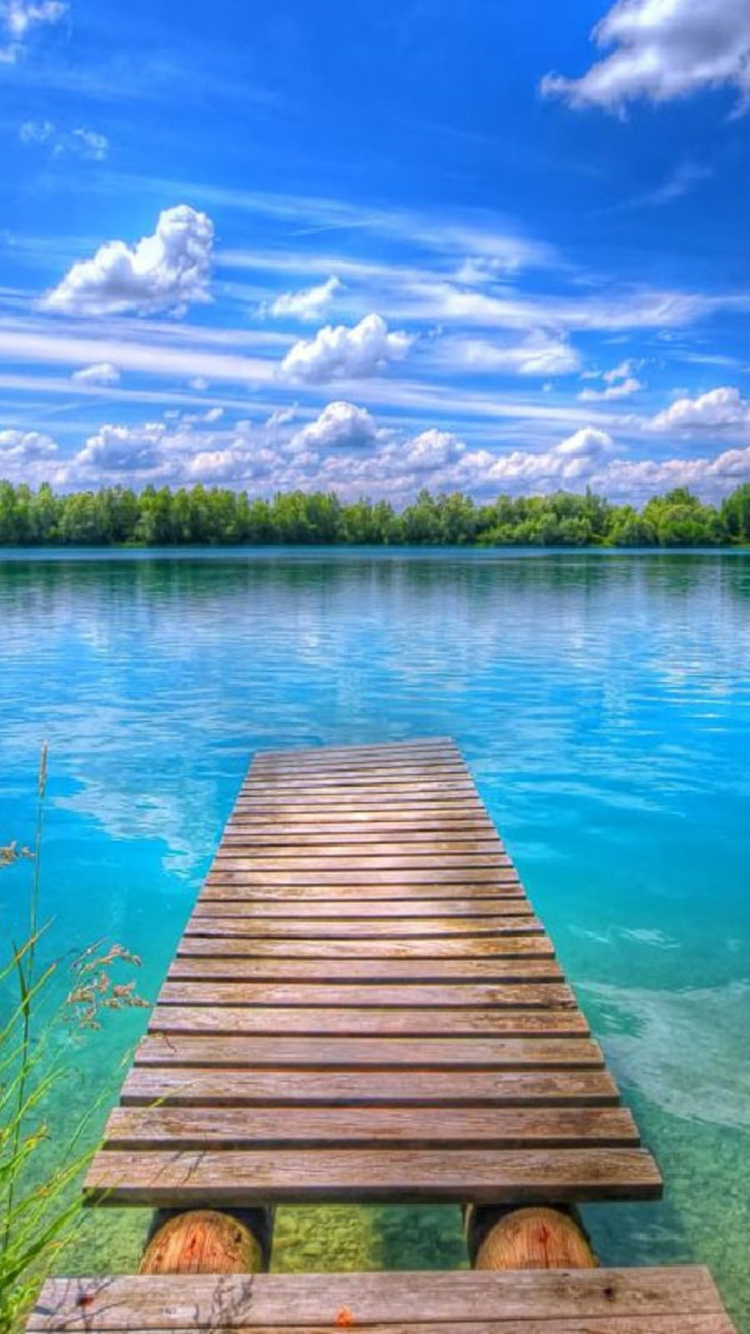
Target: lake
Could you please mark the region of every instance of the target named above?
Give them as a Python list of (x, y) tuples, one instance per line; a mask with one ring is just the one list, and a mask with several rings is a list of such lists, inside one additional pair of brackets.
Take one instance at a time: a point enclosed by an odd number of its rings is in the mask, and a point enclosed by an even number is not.
[[(170, 553), (2, 553), (0, 560), (0, 842), (32, 839), (39, 745), (50, 741), (50, 768), (42, 874), (44, 915), (55, 918), (44, 949), (68, 956), (100, 938), (119, 941), (144, 957), (140, 991), (153, 1000), (255, 748), (378, 742), (439, 734), (455, 737), (468, 762), (669, 1185), (663, 1204), (588, 1208), (585, 1217), (605, 1264), (698, 1260), (711, 1265), (740, 1327), (750, 1332), (750, 910), (750, 555), (277, 549)], [(275, 1261), (278, 1268), (415, 1267), (461, 1263), (464, 1255), (455, 1210), (280, 1210)], [(99, 1096), (111, 1103), (122, 1075), (115, 1065), (146, 1022), (138, 1011), (111, 1017), (101, 1032), (69, 1042), (66, 1052), (78, 1076), (54, 1115), (69, 1122)], [(141, 1214), (98, 1213), (65, 1266), (79, 1271), (136, 1266), (145, 1223)], [(0, 929), (20, 932), (28, 868), (22, 865), (0, 875)]]

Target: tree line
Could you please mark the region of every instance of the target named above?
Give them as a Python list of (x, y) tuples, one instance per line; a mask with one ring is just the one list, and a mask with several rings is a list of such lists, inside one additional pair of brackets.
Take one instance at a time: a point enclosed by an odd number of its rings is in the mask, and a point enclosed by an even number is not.
[(436, 495), (424, 490), (401, 511), (385, 500), (342, 503), (335, 494), (294, 492), (278, 494), (268, 501), (223, 488), (147, 488), (139, 493), (119, 486), (62, 494), (45, 484), (36, 489), (0, 481), (0, 546), (93, 546), (374, 545), (557, 546), (579, 548), (602, 546), (675, 548), (750, 544), (750, 483), (743, 483), (717, 506), (704, 503), (684, 487), (651, 499), (641, 508), (613, 504), (590, 491), (515, 498), (504, 495), (484, 504), (460, 493)]

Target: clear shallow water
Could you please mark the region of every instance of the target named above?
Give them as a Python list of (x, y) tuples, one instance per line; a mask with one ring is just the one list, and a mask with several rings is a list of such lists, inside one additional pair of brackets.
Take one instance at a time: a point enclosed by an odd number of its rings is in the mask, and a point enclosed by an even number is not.
[[(45, 913), (55, 915), (55, 950), (71, 953), (99, 937), (120, 940), (144, 956), (141, 992), (154, 998), (254, 748), (354, 743), (450, 733), (460, 744), (613, 1065), (669, 1183), (664, 1204), (590, 1209), (586, 1216), (604, 1262), (625, 1264), (697, 1259), (711, 1264), (742, 1330), (750, 1331), (750, 873), (750, 555), (540, 554), (453, 552), (267, 552), (38, 556), (20, 553), (0, 559), (0, 841), (31, 838), (39, 743), (50, 740), (51, 762), (43, 876)], [(451, 1210), (280, 1211), (274, 1263), (284, 1268), (460, 1265), (463, 1252), (457, 1215)], [(68, 1121), (98, 1093), (111, 1099), (114, 1066), (145, 1023), (140, 1013), (112, 1017), (103, 1032), (70, 1048), (79, 1076), (57, 1114)], [(144, 1226), (141, 1215), (97, 1212), (68, 1263), (80, 1270), (136, 1265)], [(18, 931), (27, 869), (0, 875), (0, 932)]]

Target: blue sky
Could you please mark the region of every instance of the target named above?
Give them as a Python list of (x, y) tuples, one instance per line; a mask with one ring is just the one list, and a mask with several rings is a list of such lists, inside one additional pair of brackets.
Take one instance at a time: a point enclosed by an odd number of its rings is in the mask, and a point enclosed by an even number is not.
[(252, 5), (191, 0), (0, 0), (0, 476), (73, 488), (110, 483), (229, 484), (261, 495), (296, 486), (406, 500), (422, 486), (487, 495), (593, 487), (633, 502), (680, 483), (714, 499), (750, 477), (750, 171), (750, 6), (746, 0), (574, 0), (467, 0), (317, 0), (253, 0)]

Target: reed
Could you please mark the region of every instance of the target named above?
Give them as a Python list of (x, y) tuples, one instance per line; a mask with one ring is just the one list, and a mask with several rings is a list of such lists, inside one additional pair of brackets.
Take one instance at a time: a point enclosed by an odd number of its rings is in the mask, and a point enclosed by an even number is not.
[(57, 959), (40, 964), (41, 943), (48, 955), (54, 950), (54, 932), (49, 923), (40, 923), (41, 869), (49, 754), (45, 743), (41, 751), (34, 836), (30, 847), (12, 843), (0, 848), (0, 871), (27, 860), (30, 864), (25, 935), (20, 944), (10, 940), (7, 958), (0, 960), (0, 996), (8, 998), (0, 1017), (0, 1332), (17, 1331), (42, 1279), (50, 1272), (75, 1235), (82, 1207), (81, 1191), (76, 1189), (94, 1150), (93, 1131), (103, 1099), (93, 1101), (88, 1113), (50, 1141), (49, 1114), (73, 1070), (64, 1055), (75, 1033), (100, 1027), (102, 1012), (145, 1005), (133, 981), (117, 981), (111, 966), (139, 967), (141, 959), (119, 945), (94, 944), (72, 964), (72, 976), (63, 983), (64, 1001), (60, 1004), (60, 970), (70, 966)]

